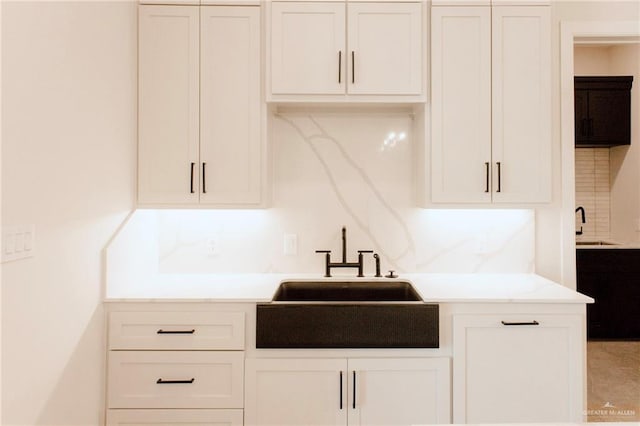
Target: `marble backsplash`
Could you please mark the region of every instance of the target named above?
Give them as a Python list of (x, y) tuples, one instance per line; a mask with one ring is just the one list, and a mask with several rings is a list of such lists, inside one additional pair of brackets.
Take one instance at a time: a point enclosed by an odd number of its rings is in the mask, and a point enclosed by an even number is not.
[[(534, 210), (462, 209), (424, 209), (416, 207), (416, 141), (412, 134), (413, 117), (410, 111), (400, 110), (357, 112), (313, 111), (281, 111), (271, 117), (272, 200), (267, 210), (137, 210), (108, 248), (108, 268), (111, 278), (128, 279), (122, 271), (135, 270), (132, 275), (144, 275), (140, 270), (163, 274), (254, 273), (270, 272), (287, 273), (322, 273), (324, 259), (315, 249), (331, 249), (335, 260), (341, 256), (341, 226), (347, 226), (348, 260), (355, 261), (357, 249), (370, 249), (380, 254), (383, 270), (393, 269), (400, 272), (533, 272), (535, 223)], [(284, 235), (295, 235), (297, 254), (284, 254)], [(364, 271), (372, 275), (375, 266), (370, 254)], [(355, 271), (345, 270), (346, 275), (355, 275)], [(143, 246), (146, 253), (138, 252)]]

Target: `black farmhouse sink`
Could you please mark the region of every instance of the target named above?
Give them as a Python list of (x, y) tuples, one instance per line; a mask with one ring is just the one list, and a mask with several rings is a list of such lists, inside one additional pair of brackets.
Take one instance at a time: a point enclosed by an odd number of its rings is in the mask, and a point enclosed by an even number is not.
[(439, 306), (435, 304), (425, 304), (409, 281), (382, 281), (285, 281), (278, 288), (271, 302), (257, 304), (256, 348), (439, 348)]
[(343, 301), (348, 302), (368, 302), (397, 301), (401, 302), (416, 301), (423, 301), (420, 296), (408, 281), (392, 281), (286, 281), (280, 284), (272, 300), (290, 302), (294, 301), (317, 302)]

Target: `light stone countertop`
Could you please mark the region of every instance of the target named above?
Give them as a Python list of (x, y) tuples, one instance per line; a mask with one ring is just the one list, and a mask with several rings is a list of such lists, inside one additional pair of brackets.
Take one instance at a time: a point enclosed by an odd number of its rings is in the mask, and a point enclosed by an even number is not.
[[(593, 303), (593, 299), (535, 274), (401, 274), (398, 279), (410, 281), (426, 302), (454, 303)], [(369, 277), (357, 278), (350, 276), (336, 276), (332, 278), (325, 278), (317, 274), (210, 274), (204, 275), (190, 274), (159, 275), (148, 284), (122, 290), (116, 294), (107, 292), (106, 302), (176, 301), (183, 302), (236, 302), (245, 303), (270, 301), (278, 286), (284, 280), (307, 280), (311, 281), (336, 280), (365, 280), (374, 281), (379, 279)]]
[[(602, 240), (588, 239), (576, 239), (576, 249), (640, 249), (640, 242), (635, 242), (621, 243), (613, 240), (607, 239)], [(594, 244), (586, 244), (584, 243), (594, 242)], [(606, 244), (597, 244), (601, 241)]]

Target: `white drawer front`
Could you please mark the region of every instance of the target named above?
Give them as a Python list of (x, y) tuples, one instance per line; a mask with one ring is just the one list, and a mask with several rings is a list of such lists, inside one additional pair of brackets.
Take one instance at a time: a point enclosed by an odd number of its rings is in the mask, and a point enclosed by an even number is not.
[(123, 349), (194, 350), (206, 350), (217, 349), (240, 350), (244, 349), (244, 312), (208, 312), (111, 312), (109, 319), (109, 349), (114, 350)]
[(159, 409), (135, 410), (130, 409), (118, 410), (111, 410), (107, 411), (107, 426), (165, 426), (169, 425), (174, 426), (243, 426), (243, 411), (238, 409), (234, 410), (223, 409), (211, 410), (207, 409), (191, 410)]
[(237, 351), (195, 351), (187, 352), (165, 351), (109, 351), (108, 408), (243, 408), (244, 353)]

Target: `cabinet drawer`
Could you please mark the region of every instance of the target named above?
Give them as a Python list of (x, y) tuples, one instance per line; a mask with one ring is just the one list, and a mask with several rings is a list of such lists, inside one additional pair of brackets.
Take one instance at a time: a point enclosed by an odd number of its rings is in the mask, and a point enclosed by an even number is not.
[(242, 426), (243, 422), (243, 411), (238, 409), (234, 410), (222, 409), (206, 410), (182, 410), (168, 409), (136, 410), (127, 409), (123, 410), (112, 410), (107, 411), (107, 426), (140, 426), (144, 425), (152, 426), (156, 425), (189, 426)]
[(108, 408), (243, 408), (243, 381), (244, 353), (239, 351), (193, 351), (189, 352), (167, 351), (109, 351)]
[(244, 312), (111, 312), (109, 319), (109, 349), (114, 350), (124, 349), (157, 350), (205, 350), (218, 349), (239, 350), (244, 349)]

